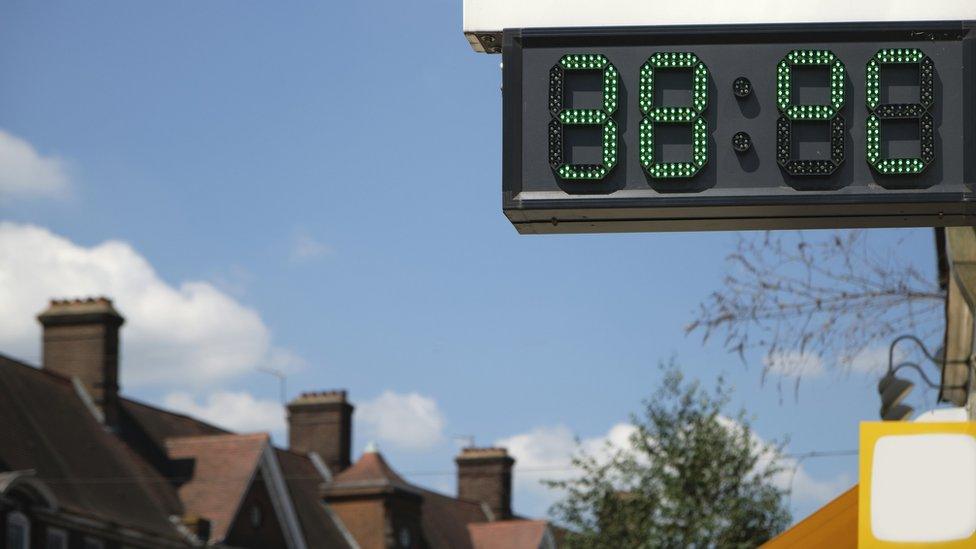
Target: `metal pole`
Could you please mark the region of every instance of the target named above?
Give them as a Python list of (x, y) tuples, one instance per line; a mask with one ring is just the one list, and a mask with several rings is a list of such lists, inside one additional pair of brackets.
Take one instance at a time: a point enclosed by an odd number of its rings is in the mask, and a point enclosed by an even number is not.
[(286, 379), (287, 375), (281, 370), (268, 367), (260, 367), (256, 370), (275, 376), (279, 380), (280, 398), (280, 402), (283, 407), (286, 403)]

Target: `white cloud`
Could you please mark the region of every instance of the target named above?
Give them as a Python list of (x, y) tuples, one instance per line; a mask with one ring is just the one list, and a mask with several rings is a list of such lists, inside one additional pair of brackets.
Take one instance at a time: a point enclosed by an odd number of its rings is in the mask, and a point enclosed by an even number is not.
[(184, 392), (173, 392), (164, 397), (163, 405), (167, 408), (195, 417), (233, 431), (242, 432), (252, 432), (265, 431), (280, 434), (286, 430), (286, 422), (284, 409), (279, 403), (272, 400), (260, 400), (246, 392), (217, 391), (208, 395), (203, 403), (198, 403), (191, 394)]
[[(819, 377), (825, 373), (825, 364), (820, 356), (809, 352), (801, 353), (797, 351), (780, 351), (764, 357), (763, 362), (768, 371), (788, 377), (795, 377), (814, 378)], [(838, 356), (839, 365), (846, 367), (848, 371), (863, 374), (881, 374), (887, 369), (889, 360), (889, 346), (875, 346), (861, 349), (852, 355)], [(904, 348), (896, 347), (894, 357), (895, 363), (905, 360), (908, 356)]]
[[(563, 424), (549, 427), (538, 427), (526, 433), (519, 434), (496, 441), (495, 445), (507, 448), (510, 454), (516, 458), (516, 470), (522, 469), (528, 472), (544, 472), (560, 476), (569, 476), (574, 473), (570, 461), (577, 448), (577, 439), (571, 430)], [(615, 448), (629, 447), (629, 438), (635, 429), (631, 424), (621, 423), (613, 426), (605, 435), (580, 440), (581, 448), (590, 455), (605, 456), (607, 452), (606, 443), (608, 442)]]
[(62, 196), (68, 191), (69, 179), (62, 161), (55, 157), (44, 157), (28, 142), (0, 129), (0, 196)]
[(0, 222), (0, 351), (36, 361), (40, 342), (40, 328), (35, 318), (51, 298), (79, 297), (101, 295), (111, 297), (127, 322), (122, 329), (122, 363), (120, 374), (123, 387), (157, 383), (206, 385), (251, 371), (258, 366), (287, 359), (286, 355), (271, 348), (269, 331), (256, 311), (245, 306), (207, 282), (189, 281), (173, 286), (162, 280), (148, 261), (125, 242), (112, 240), (90, 247), (80, 246), (41, 227)]
[(621, 449), (628, 448), (631, 444), (630, 440), (636, 429), (633, 425), (625, 423), (618, 423), (609, 430), (606, 435), (587, 439), (583, 439), (581, 443), (584, 450), (591, 455), (597, 455), (604, 459), (609, 457), (610, 452)]
[(328, 245), (319, 241), (310, 235), (305, 233), (301, 233), (296, 236), (292, 246), (291, 256), (294, 261), (305, 261), (321, 257), (332, 252), (332, 248)]
[[(867, 374), (882, 374), (887, 369), (889, 360), (889, 350), (888, 346), (877, 346), (862, 349), (851, 357), (841, 359), (842, 363), (850, 368), (851, 371)], [(908, 357), (905, 352), (901, 347), (896, 347), (894, 354), (894, 359), (896, 364)]]
[(304, 358), (287, 349), (276, 347), (272, 347), (269, 351), (265, 362), (263, 365), (264, 368), (276, 370), (286, 374), (295, 373), (304, 369), (308, 364)]
[[(560, 497), (560, 493), (542, 484), (540, 480), (555, 480), (571, 478), (580, 472), (572, 467), (571, 459), (578, 449), (576, 435), (565, 425), (538, 427), (528, 432), (497, 440), (494, 445), (505, 448), (516, 460), (514, 474), (515, 494), (528, 508), (523, 510), (532, 514), (542, 514)], [(629, 439), (636, 427), (626, 423), (617, 423), (605, 435), (579, 440), (584, 452), (605, 459), (608, 455), (607, 442), (615, 449), (629, 447)]]
[(386, 391), (374, 399), (362, 403), (357, 406), (356, 418), (366, 440), (374, 439), (382, 443), (388, 443), (399, 448), (416, 451), (429, 449), (444, 439), (443, 431), (445, 424), (445, 420), (434, 399), (416, 393), (400, 394), (390, 391)]
[(239, 265), (233, 265), (225, 269), (212, 274), (208, 278), (217, 288), (233, 296), (241, 297), (246, 295), (250, 286), (254, 282), (255, 277), (250, 271)]
[[(772, 479), (773, 483), (779, 488), (790, 492), (790, 502), (818, 506), (833, 499), (852, 486), (854, 482), (846, 475), (838, 475), (831, 479), (817, 479), (811, 476), (803, 466), (801, 460), (787, 455), (779, 455), (778, 464), (781, 470)], [(751, 434), (754, 447), (760, 450), (762, 454), (758, 464), (759, 469), (765, 467), (777, 456), (776, 448), (770, 443), (761, 437), (753, 430)], [(734, 420), (720, 415), (717, 420), (729, 430), (740, 428), (740, 424)]]
[(813, 353), (794, 351), (777, 351), (764, 357), (763, 362), (768, 372), (788, 377), (801, 377), (809, 379), (821, 376), (824, 372), (824, 366), (821, 357)]
[[(783, 489), (790, 489), (792, 502), (818, 507), (834, 499), (853, 486), (857, 482), (846, 474), (839, 474), (827, 479), (816, 479), (802, 465), (798, 465), (795, 458), (783, 458), (781, 464), (788, 468), (776, 478), (777, 485)], [(806, 517), (793, 517), (798, 520)]]
[[(564, 425), (558, 425), (549, 427), (538, 427), (528, 432), (497, 440), (495, 446), (504, 447), (516, 460), (515, 468), (516, 474), (516, 480), (521, 480), (520, 470), (531, 471), (544, 471), (557, 473), (566, 473), (571, 472), (571, 464), (570, 459), (576, 449), (576, 441), (575, 436), (569, 428)], [(526, 486), (533, 489), (538, 486)]]

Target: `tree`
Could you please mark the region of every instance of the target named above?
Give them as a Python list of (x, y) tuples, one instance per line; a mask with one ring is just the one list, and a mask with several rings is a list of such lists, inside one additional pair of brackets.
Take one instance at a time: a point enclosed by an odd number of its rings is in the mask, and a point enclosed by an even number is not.
[(740, 236), (735, 251), (727, 256), (728, 272), (721, 287), (701, 303), (695, 318), (686, 328), (687, 332), (699, 332), (706, 341), (714, 335), (722, 335), (725, 347), (744, 358), (747, 350), (757, 348), (765, 351), (764, 374), (774, 366), (779, 373), (796, 374), (803, 372), (790, 371), (791, 364), (804, 364), (797, 357), (814, 357), (829, 364), (852, 365), (865, 350), (882, 349), (878, 354), (886, 356), (887, 344), (898, 335), (909, 333), (926, 340), (941, 333), (945, 293), (934, 276), (926, 276), (901, 251), (900, 240), (884, 247), (871, 242), (865, 230), (827, 232), (826, 237), (810, 238), (804, 233), (764, 233)]
[(580, 476), (565, 480), (545, 480), (545, 485), (565, 492), (564, 498), (552, 507), (551, 514), (570, 529), (565, 542), (572, 547), (598, 548), (719, 547), (756, 547), (784, 529), (790, 523), (790, 514), (783, 501), (786, 493), (774, 484), (774, 478), (784, 470), (778, 460), (783, 444), (765, 444), (754, 435), (742, 411), (734, 420), (721, 414), (731, 394), (721, 377), (713, 393), (703, 390), (697, 381), (686, 382), (673, 362), (664, 368), (664, 382), (655, 395), (645, 401), (642, 415), (631, 417), (635, 428), (626, 447), (616, 448), (608, 443), (603, 452), (590, 454), (580, 447), (572, 461)]

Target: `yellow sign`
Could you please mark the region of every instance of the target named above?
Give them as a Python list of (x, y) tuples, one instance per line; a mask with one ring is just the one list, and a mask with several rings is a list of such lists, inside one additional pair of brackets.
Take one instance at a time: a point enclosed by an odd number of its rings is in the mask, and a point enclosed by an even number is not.
[(862, 422), (860, 429), (860, 481), (858, 499), (858, 548), (888, 547), (905, 548), (913, 547), (968, 548), (976, 547), (976, 422), (931, 423), (884, 422)]

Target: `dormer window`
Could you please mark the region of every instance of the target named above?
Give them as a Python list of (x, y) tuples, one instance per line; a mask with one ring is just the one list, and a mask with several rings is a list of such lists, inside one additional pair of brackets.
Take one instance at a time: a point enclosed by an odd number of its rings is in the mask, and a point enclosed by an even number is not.
[(6, 525), (6, 547), (13, 549), (29, 549), (30, 539), (30, 520), (22, 513), (18, 511), (14, 511), (7, 514)]

